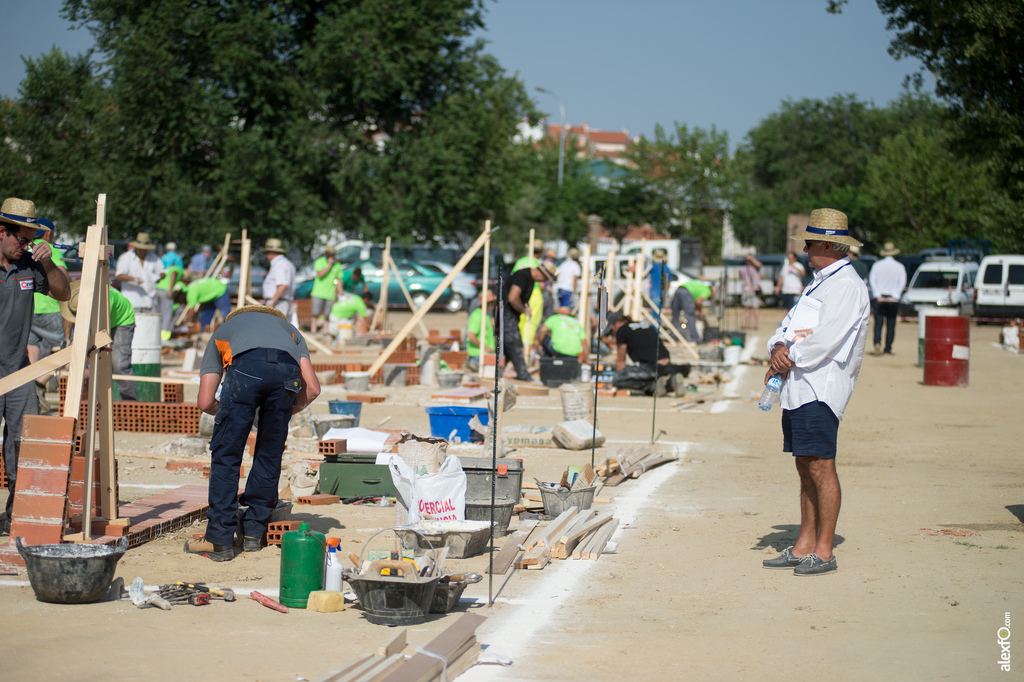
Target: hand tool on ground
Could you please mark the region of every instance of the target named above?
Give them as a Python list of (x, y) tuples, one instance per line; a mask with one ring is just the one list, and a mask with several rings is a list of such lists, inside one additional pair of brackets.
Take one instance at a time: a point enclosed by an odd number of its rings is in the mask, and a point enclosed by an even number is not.
[(253, 600), (267, 607), (286, 614), (289, 612), (288, 608), (276, 601), (267, 597), (256, 591), (252, 591), (250, 595)]
[(176, 585), (208, 593), (213, 597), (217, 597), (227, 601), (235, 601), (236, 597), (232, 589), (226, 588), (222, 590), (210, 587), (203, 583), (189, 583), (178, 581)]
[(352, 552), (348, 552), (348, 557), (354, 565), (357, 570), (361, 570), (360, 557), (356, 554)]
[(129, 588), (129, 595), (132, 601), (137, 607), (142, 608), (146, 606), (154, 606), (163, 610), (171, 610), (171, 604), (157, 593), (153, 593), (147, 596), (145, 593), (143, 581), (141, 577), (137, 577), (133, 582)]

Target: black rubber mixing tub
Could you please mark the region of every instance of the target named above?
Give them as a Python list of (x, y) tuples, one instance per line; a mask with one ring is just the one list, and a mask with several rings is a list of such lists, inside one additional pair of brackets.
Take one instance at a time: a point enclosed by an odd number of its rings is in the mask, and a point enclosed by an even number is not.
[(25, 561), (30, 584), (38, 600), (53, 603), (88, 603), (97, 601), (106, 593), (113, 580), (117, 563), (127, 550), (127, 537), (122, 538), (117, 546), (66, 543), (30, 546), (24, 546), (19, 536), (16, 541), (17, 549)]

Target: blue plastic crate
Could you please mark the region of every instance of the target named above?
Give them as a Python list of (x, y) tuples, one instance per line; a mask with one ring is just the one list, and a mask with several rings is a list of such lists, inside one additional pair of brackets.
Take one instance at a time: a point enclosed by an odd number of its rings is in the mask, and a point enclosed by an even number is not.
[(473, 416), (477, 415), (481, 423), (485, 426), (489, 423), (487, 407), (451, 406), (425, 407), (430, 422), (431, 436), (445, 438), (453, 442), (470, 442), (472, 434), (469, 423)]
[(361, 401), (339, 400), (332, 400), (328, 402), (330, 414), (339, 415), (350, 415), (356, 417), (353, 426), (358, 427), (360, 422), (361, 408), (363, 403)]

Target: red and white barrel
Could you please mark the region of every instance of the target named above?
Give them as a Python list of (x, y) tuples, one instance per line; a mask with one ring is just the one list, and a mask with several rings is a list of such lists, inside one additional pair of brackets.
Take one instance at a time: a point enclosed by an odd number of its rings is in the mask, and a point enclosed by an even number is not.
[(968, 317), (960, 316), (951, 317), (939, 316), (929, 316), (926, 320), (924, 355), (924, 384), (928, 386), (950, 386), (967, 387), (969, 368), (969, 343), (970, 321)]

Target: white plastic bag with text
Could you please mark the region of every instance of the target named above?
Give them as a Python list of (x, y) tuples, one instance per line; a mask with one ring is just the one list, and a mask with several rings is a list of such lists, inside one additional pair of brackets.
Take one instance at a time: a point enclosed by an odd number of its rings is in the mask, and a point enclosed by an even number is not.
[(407, 523), (414, 524), (422, 518), (428, 518), (438, 520), (464, 520), (467, 479), (457, 456), (449, 455), (441, 465), (438, 473), (417, 476), (412, 467), (401, 458), (396, 456), (392, 457), (389, 468), (400, 499), (408, 508)]

